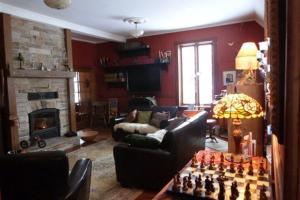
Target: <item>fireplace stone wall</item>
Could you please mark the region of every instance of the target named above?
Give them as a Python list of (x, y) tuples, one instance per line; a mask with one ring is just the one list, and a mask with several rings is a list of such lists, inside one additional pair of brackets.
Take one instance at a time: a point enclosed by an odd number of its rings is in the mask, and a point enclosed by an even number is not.
[[(61, 135), (62, 135), (69, 131), (69, 115), (68, 104), (67, 79), (51, 79), (29, 78), (18, 78), (14, 80), (15, 87), (15, 91), (17, 103), (17, 113), (19, 121), (19, 140), (28, 139), (29, 137), (29, 123), (28, 114), (33, 111), (38, 110), (44, 108), (56, 108), (60, 110)], [(28, 92), (58, 92), (58, 99), (52, 99), (34, 100), (32, 101), (28, 100)]]

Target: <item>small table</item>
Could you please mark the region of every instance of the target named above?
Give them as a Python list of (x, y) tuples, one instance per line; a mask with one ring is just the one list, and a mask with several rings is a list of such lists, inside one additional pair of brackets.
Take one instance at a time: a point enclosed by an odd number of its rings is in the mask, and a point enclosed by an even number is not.
[[(255, 174), (258, 169), (260, 163), (263, 162), (264, 164), (264, 168), (266, 169), (266, 173), (261, 177), (266, 180), (261, 181), (257, 179), (257, 176), (253, 176), (253, 182), (251, 179), (251, 183), (248, 179), (244, 178), (239, 178), (239, 181), (243, 182), (244, 181), (249, 181), (250, 183), (251, 192), (251, 194), (252, 192), (254, 197), (258, 193), (254, 194), (256, 190), (262, 186), (257, 186), (258, 184), (262, 185), (262, 184), (266, 184), (267, 188), (268, 199), (272, 199), (272, 196), (271, 187), (269, 183), (269, 173), (268, 167), (269, 169), (268, 163), (267, 163), (265, 158), (261, 157), (250, 157), (252, 158), (254, 173), (255, 171)], [(180, 195), (182, 194), (178, 194), (172, 193), (168, 191), (171, 187), (173, 184), (173, 178), (169, 183), (165, 185), (163, 189), (152, 199), (157, 200), (172, 200), (185, 199)], [(199, 151), (196, 155), (197, 160), (200, 161), (203, 154), (204, 156), (205, 154), (205, 163), (209, 163), (210, 159), (210, 156), (213, 154), (215, 157), (215, 163), (217, 166), (220, 162), (220, 156), (221, 152), (201, 151)], [(187, 170), (190, 170), (192, 161), (189, 161), (186, 165), (180, 172), (181, 175), (187, 172)], [(245, 175), (248, 170), (249, 163), (244, 163), (243, 165)], [(226, 158), (223, 163), (227, 166), (229, 166), (230, 162), (226, 161)], [(228, 187), (230, 183), (225, 183), (225, 187), (229, 188)], [(240, 192), (240, 196), (243, 195), (244, 191)], [(235, 167), (235, 169), (238, 164), (239, 163), (234, 163)], [(211, 170), (208, 174), (213, 173)], [(199, 171), (195, 170), (194, 172), (196, 173)], [(203, 182), (203, 189), (204, 187), (204, 181)], [(226, 156), (225, 152), (223, 156)], [(205, 180), (204, 179), (202, 176), (202, 180)], [(198, 167), (198, 168), (200, 172), (200, 168)], [(207, 168), (206, 170), (205, 168), (205, 174), (206, 172)], [(242, 188), (246, 187), (244, 186), (244, 184)], [(190, 198), (193, 196), (189, 196)], [(227, 172), (225, 175), (226, 176)]]

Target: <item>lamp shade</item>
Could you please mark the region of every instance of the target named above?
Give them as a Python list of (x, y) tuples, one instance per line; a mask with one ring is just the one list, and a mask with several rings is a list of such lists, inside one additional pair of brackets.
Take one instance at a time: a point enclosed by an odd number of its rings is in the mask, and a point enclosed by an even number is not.
[(58, 9), (64, 9), (66, 8), (71, 4), (72, 0), (44, 0), (44, 2), (48, 7)]
[(131, 35), (136, 38), (137, 38), (143, 35), (144, 34), (144, 30), (135, 29), (135, 30), (130, 31), (130, 35)]
[(237, 56), (235, 60), (235, 68), (238, 70), (254, 70), (258, 69), (258, 62), (256, 57), (258, 49), (257, 48), (256, 44), (253, 42), (247, 42), (245, 43), (244, 43), (239, 51)]
[(213, 117), (216, 118), (221, 118), (240, 119), (248, 119), (262, 117), (263, 115), (263, 111), (261, 105), (254, 99), (244, 94), (240, 93), (234, 93), (236, 94), (231, 94), (227, 95), (220, 100), (218, 102), (214, 107), (213, 110)]

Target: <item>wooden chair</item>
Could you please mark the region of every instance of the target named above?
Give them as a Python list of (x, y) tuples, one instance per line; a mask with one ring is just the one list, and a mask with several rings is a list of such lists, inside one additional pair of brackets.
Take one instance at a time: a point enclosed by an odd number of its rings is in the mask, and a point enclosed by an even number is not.
[(92, 102), (91, 109), (92, 110), (91, 114), (91, 118), (90, 125), (92, 128), (95, 124), (95, 122), (100, 121), (98, 122), (102, 121), (102, 124), (107, 127), (108, 123), (108, 104), (106, 101), (98, 101), (96, 102)]
[(217, 123), (217, 120), (212, 117), (213, 113), (213, 104), (209, 104), (211, 105), (207, 105), (203, 107), (202, 108), (202, 109), (207, 111), (208, 113), (208, 118), (206, 122), (206, 124), (207, 130), (209, 134), (206, 138), (206, 139), (210, 139), (216, 142), (217, 144), (218, 142), (215, 136), (215, 132)]

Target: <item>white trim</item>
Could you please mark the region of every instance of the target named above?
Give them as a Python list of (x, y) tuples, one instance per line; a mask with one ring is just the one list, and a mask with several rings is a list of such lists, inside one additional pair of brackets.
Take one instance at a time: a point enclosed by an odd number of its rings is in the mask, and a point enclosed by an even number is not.
[(100, 30), (85, 26), (70, 22), (41, 14), (24, 9), (6, 4), (0, 2), (0, 12), (6, 13), (12, 15), (29, 20), (35, 21), (48, 24), (51, 25), (76, 31), (76, 32), (95, 37), (112, 41), (121, 42), (125, 42), (126, 38), (122, 36), (106, 32)]
[[(77, 38), (76, 37), (72, 37), (72, 40), (77, 41), (89, 43), (94, 44), (98, 44), (99, 42), (89, 40)], [(107, 42), (107, 41), (106, 40), (106, 42)]]
[[(143, 37), (145, 37), (159, 35), (174, 33), (188, 31), (197, 30), (201, 29), (212, 28), (216, 27), (229, 25), (241, 23), (254, 21), (258, 23), (259, 24), (255, 18), (248, 18), (250, 19), (238, 20), (230, 22), (223, 23), (219, 23), (207, 25), (192, 27), (179, 29), (166, 31), (160, 31), (153, 33), (147, 34), (147, 30), (145, 30), (145, 33)], [(127, 39), (131, 39), (134, 37), (131, 37)]]

